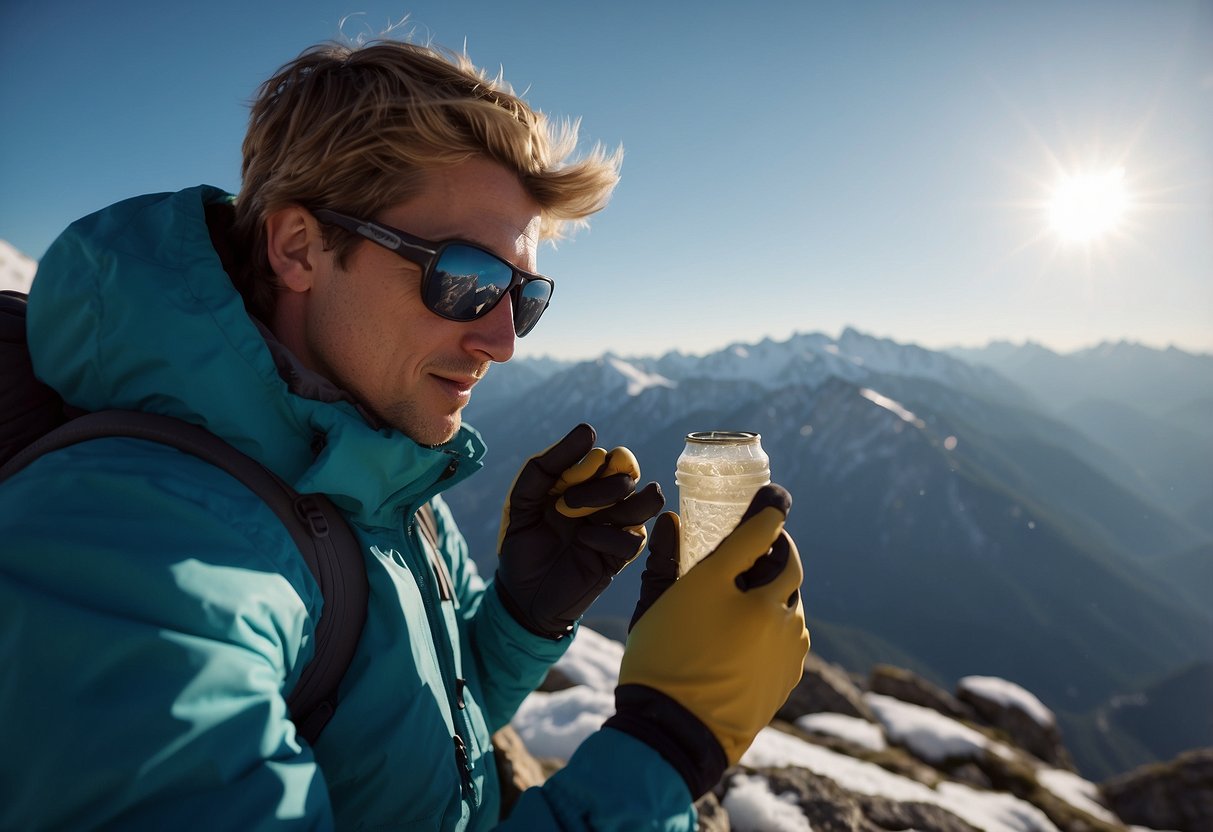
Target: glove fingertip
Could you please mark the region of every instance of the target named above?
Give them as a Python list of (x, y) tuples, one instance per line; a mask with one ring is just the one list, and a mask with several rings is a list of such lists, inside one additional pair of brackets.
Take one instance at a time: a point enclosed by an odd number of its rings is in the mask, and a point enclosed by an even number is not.
[(792, 502), (790, 492), (777, 484), (771, 483), (760, 488), (752, 499), (740, 522), (744, 522), (769, 507), (775, 508), (786, 516), (789, 512)]
[(674, 511), (667, 511), (660, 514), (656, 520), (650, 538), (651, 557), (659, 551), (668, 552), (671, 548), (677, 551), (680, 532), (680, 518)]
[(633, 452), (625, 446), (617, 446), (608, 453), (604, 467), (604, 471), (610, 473), (628, 473), (637, 480), (640, 476), (640, 465)]
[(665, 496), (660, 484), (654, 481), (649, 483), (639, 492), (646, 501), (651, 500), (657, 505), (654, 514), (659, 511), (665, 504)]

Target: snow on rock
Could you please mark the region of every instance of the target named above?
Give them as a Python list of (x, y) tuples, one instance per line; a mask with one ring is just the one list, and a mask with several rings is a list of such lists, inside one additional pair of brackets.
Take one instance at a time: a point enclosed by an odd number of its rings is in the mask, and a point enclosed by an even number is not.
[(1099, 802), (1100, 798), (1098, 787), (1073, 772), (1049, 767), (1039, 767), (1036, 772), (1037, 782), (1059, 799), (1097, 819), (1112, 824), (1120, 824), (1115, 815)]
[(768, 782), (762, 777), (743, 775), (737, 775), (731, 779), (728, 792), (723, 801), (723, 805), (729, 816), (730, 827), (738, 832), (811, 832), (810, 824), (791, 795), (775, 795), (770, 791)]
[(573, 642), (566, 652), (553, 666), (559, 670), (573, 683), (586, 686), (594, 690), (612, 694), (617, 684), (624, 646), (582, 625), (578, 630)]
[(803, 741), (772, 728), (762, 730), (740, 762), (755, 767), (799, 766), (832, 780), (843, 789), (862, 794), (882, 797), (901, 802), (919, 801), (939, 806), (986, 832), (1056, 832), (1056, 828), (1042, 811), (1027, 802), (1008, 794), (982, 791), (955, 782), (942, 782), (937, 790), (874, 765)]
[(861, 718), (842, 714), (825, 712), (807, 714), (795, 720), (796, 726), (809, 733), (820, 734), (844, 740), (860, 747), (875, 751), (885, 750), (887, 744), (881, 727)]
[(929, 708), (904, 702), (885, 695), (866, 693), (863, 698), (881, 722), (887, 735), (892, 741), (905, 746), (916, 756), (930, 763), (937, 764), (949, 759), (978, 757), (988, 748), (990, 741), (985, 735)]
[(525, 699), (511, 722), (529, 750), (536, 756), (568, 760), (577, 746), (600, 726), (614, 711), (614, 690), (617, 684), (624, 646), (585, 626), (579, 628), (573, 642), (565, 654), (553, 665), (577, 686), (553, 693), (534, 692)]
[(966, 691), (975, 696), (989, 700), (1005, 707), (1015, 707), (1022, 711), (1043, 727), (1049, 727), (1056, 724), (1055, 715), (1035, 695), (1014, 683), (998, 677), (982, 676), (968, 676), (959, 680), (958, 689)]
[(511, 722), (529, 751), (536, 757), (551, 757), (567, 761), (578, 746), (614, 712), (614, 695), (580, 685), (552, 693), (534, 692), (524, 700)]
[[(846, 791), (902, 802), (921, 802), (935, 805), (988, 832), (1058, 832), (1041, 809), (1008, 793), (985, 791), (945, 779), (934, 788), (862, 760), (816, 745), (770, 727), (761, 731), (740, 762), (751, 767), (797, 766), (829, 779)], [(553, 693), (535, 692), (525, 699), (511, 723), (534, 756), (568, 760), (578, 746), (614, 712), (614, 696), (624, 646), (584, 626), (557, 666), (577, 686)], [(929, 763), (976, 757), (986, 752), (1007, 756), (1013, 754), (1005, 745), (934, 710), (871, 692), (862, 695), (881, 725), (847, 715), (825, 712), (805, 714), (795, 721), (801, 730), (839, 738), (875, 752), (887, 748), (886, 737)], [(776, 795), (764, 777), (740, 774), (733, 777), (723, 803), (733, 829), (808, 832), (810, 825), (790, 793)], [(1100, 821), (1117, 825), (1117, 819), (1100, 801), (1098, 787), (1071, 772), (1042, 765), (1037, 770), (1038, 783), (1057, 798)], [(1053, 717), (1035, 697), (1010, 682), (990, 677), (966, 677), (960, 686), (1004, 705), (1012, 703), (1038, 718)]]

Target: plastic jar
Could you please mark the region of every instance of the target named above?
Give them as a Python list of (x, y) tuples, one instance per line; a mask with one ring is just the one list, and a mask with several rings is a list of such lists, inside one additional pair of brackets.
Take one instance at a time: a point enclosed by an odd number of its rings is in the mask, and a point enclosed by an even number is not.
[(685, 448), (677, 460), (675, 481), (679, 491), (679, 510), (681, 522), (683, 571), (687, 570), (712, 551), (725, 536), (733, 531), (758, 489), (770, 482), (769, 458), (762, 448), (760, 435), (752, 432), (726, 431), (704, 431), (687, 434)]

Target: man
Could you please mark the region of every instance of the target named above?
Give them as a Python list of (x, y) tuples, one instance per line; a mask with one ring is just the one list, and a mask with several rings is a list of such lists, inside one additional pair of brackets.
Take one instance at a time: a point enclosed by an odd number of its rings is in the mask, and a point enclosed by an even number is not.
[[(567, 159), (576, 140), (456, 56), (386, 41), (362, 48), (320, 47), (307, 51), (264, 85), (252, 111), (238, 198), (206, 187), (127, 200), (75, 223), (47, 251), (30, 297), (28, 338), (36, 372), (75, 408), (138, 408), (206, 426), (304, 492), (324, 492), (341, 508), (362, 544), (370, 586), (366, 627), (342, 684), (340, 707), (313, 746), (296, 735), (284, 699), (310, 658), (322, 598), (293, 543), (267, 505), (217, 468), (153, 442), (102, 438), (45, 455), (0, 486), (0, 705), (3, 709), (0, 828), (331, 828), (484, 829), (501, 822), (490, 739), (568, 646), (582, 612), (646, 543), (645, 525), (663, 506), (655, 483), (638, 490), (639, 467), (629, 451), (595, 449), (593, 429), (581, 425), (522, 468), (504, 508), (496, 576), (485, 585), (439, 493), (477, 470), (485, 448), (460, 414), (491, 362), (504, 362), (545, 310), (553, 283), (535, 272), (537, 243), (604, 207), (617, 178), (618, 156)], [(746, 748), (798, 679), (808, 640), (799, 599), (800, 559), (783, 529), (788, 495), (773, 486), (759, 493), (744, 523), (701, 566), (679, 578), (677, 515), (659, 517), (618, 694), (618, 713), (544, 786), (525, 793), (503, 828), (692, 829), (692, 804)], [(440, 561), (432, 568), (413, 517), (427, 500), (437, 512)]]

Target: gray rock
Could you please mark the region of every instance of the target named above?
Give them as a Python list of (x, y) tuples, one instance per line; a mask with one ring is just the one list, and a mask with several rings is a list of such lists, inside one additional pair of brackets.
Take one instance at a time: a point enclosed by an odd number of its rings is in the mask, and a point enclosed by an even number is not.
[(507, 817), (523, 791), (532, 786), (540, 785), (546, 781), (546, 775), (540, 763), (532, 756), (515, 730), (507, 725), (493, 734), (494, 757), (501, 786), (502, 817)]
[(731, 823), (728, 815), (713, 792), (709, 792), (694, 803), (698, 814), (698, 821), (697, 832), (731, 832)]
[(1024, 710), (1014, 705), (1007, 705), (984, 697), (969, 689), (959, 688), (956, 697), (963, 703), (971, 707), (978, 721), (1001, 731), (1016, 745), (1038, 759), (1056, 767), (1076, 771), (1073, 760), (1064, 745), (1056, 723), (1042, 724)]
[(825, 661), (810, 651), (805, 660), (803, 676), (777, 714), (777, 718), (792, 722), (798, 717), (809, 713), (830, 712), (853, 716), (876, 722), (874, 715), (862, 698), (862, 693), (842, 668)]
[(553, 666), (548, 671), (545, 677), (536, 690), (543, 692), (555, 692), (571, 688), (577, 686), (577, 683), (573, 681), (561, 670), (557, 667)]
[(976, 721), (976, 714), (971, 706), (965, 704), (946, 691), (908, 670), (889, 665), (880, 664), (872, 668), (867, 686), (872, 692), (893, 697), (901, 701), (929, 708), (954, 719)]
[(1213, 828), (1213, 747), (1184, 752), (1168, 763), (1147, 765), (1101, 784), (1101, 789), (1110, 807), (1125, 823), (1161, 830), (1176, 830), (1180, 832), (1211, 832)]
[[(771, 768), (751, 769), (742, 767), (731, 772), (763, 776), (773, 794), (792, 794), (814, 832), (884, 832), (888, 830), (913, 829), (922, 832), (975, 832), (974, 828), (946, 810), (934, 805), (919, 803), (902, 803), (881, 797), (855, 794), (842, 789), (829, 779), (801, 768)], [(726, 775), (718, 789), (723, 803), (733, 783), (733, 776)]]

